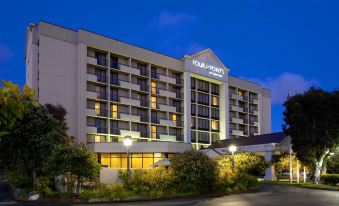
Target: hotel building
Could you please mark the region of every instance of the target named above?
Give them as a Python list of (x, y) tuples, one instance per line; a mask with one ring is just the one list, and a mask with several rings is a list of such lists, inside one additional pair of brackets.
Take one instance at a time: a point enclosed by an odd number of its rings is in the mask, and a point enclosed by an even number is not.
[(26, 81), (27, 85), (36, 89), (38, 98), (41, 104), (49, 103), (62, 105), (67, 111), (67, 120), (69, 127), (69, 135), (75, 136), (78, 143), (83, 143), (98, 154), (99, 160), (104, 167), (113, 168), (126, 168), (126, 149), (122, 144), (124, 136), (131, 136), (134, 142), (131, 148), (132, 156), (132, 168), (149, 168), (151, 164), (164, 157), (169, 157), (174, 153), (180, 152), (194, 148), (199, 149), (205, 148), (217, 140), (247, 137), (271, 132), (271, 108), (270, 91), (258, 84), (234, 77), (229, 75), (229, 70), (210, 49), (178, 59), (84, 30), (72, 30), (44, 22), (28, 25), (26, 37)]

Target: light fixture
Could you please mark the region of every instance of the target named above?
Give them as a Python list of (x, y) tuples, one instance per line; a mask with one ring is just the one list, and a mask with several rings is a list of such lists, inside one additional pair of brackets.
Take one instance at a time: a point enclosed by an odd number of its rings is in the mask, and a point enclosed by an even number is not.
[(233, 153), (236, 152), (237, 148), (235, 145), (230, 145), (229, 147), (229, 151)]
[(127, 147), (131, 146), (132, 144), (132, 140), (131, 136), (125, 136), (124, 139), (123, 144)]

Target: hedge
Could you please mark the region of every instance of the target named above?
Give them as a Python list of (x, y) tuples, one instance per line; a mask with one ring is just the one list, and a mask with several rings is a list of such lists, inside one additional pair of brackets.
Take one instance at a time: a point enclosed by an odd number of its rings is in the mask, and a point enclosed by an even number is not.
[(321, 177), (321, 181), (323, 184), (330, 185), (339, 185), (339, 174), (322, 174)]

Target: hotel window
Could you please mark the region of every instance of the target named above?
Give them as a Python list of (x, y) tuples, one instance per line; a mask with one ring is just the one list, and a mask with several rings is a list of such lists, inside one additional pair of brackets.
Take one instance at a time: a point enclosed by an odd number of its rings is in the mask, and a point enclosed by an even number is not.
[(201, 143), (208, 143), (206, 144), (210, 143), (209, 133), (207, 132), (198, 132), (198, 142)]
[(152, 94), (157, 94), (157, 83), (152, 81), (151, 84), (151, 88)]
[(106, 121), (103, 119), (95, 119), (95, 125), (97, 128), (97, 132), (100, 133), (105, 133), (106, 131)]
[(114, 85), (119, 85), (119, 82), (118, 73), (115, 73), (111, 72), (110, 75), (110, 83)]
[(119, 66), (118, 65), (118, 57), (113, 56), (112, 55), (110, 59), (111, 67), (112, 68), (116, 68), (117, 70)]
[(111, 120), (110, 123), (110, 134), (117, 135), (121, 134), (120, 133), (119, 126), (119, 122), (116, 120)]
[(157, 137), (157, 127), (155, 126), (151, 126), (151, 137), (152, 139), (156, 139)]
[(196, 105), (195, 104), (191, 104), (191, 115), (194, 115), (195, 117), (196, 113)]
[(138, 63), (137, 64), (137, 70), (138, 68), (140, 70), (140, 74), (144, 76), (148, 76), (147, 68), (146, 65)]
[(177, 115), (176, 114), (172, 114), (172, 121), (176, 122), (177, 120)]
[(209, 107), (200, 106), (199, 104), (198, 109), (198, 116), (203, 117), (209, 117)]
[(95, 69), (95, 74), (97, 78), (97, 81), (100, 82), (106, 82), (106, 71), (98, 69)]
[(111, 167), (110, 154), (103, 154), (99, 155), (101, 156), (101, 161), (100, 161), (102, 166), (105, 167)]
[(111, 106), (111, 111), (112, 113), (111, 112), (112, 118), (118, 118), (118, 105), (114, 104), (112, 105)]
[(143, 79), (137, 78), (137, 83), (140, 87), (140, 90), (144, 91), (148, 91), (147, 80)]
[(196, 119), (191, 117), (191, 128), (194, 129), (196, 128)]
[(209, 95), (208, 94), (198, 93), (198, 103), (202, 104), (209, 105)]
[(211, 108), (211, 118), (214, 119), (219, 119), (219, 109), (213, 108)]
[(102, 135), (87, 135), (87, 142), (106, 142), (106, 136)]
[(211, 83), (211, 93), (217, 95), (219, 95), (219, 85)]
[(194, 102), (196, 101), (196, 92), (195, 91), (191, 91), (191, 101)]
[(198, 88), (200, 91), (209, 92), (209, 83), (205, 81), (201, 80), (198, 80)]
[(198, 119), (198, 129), (201, 130), (209, 130), (209, 120), (205, 119)]
[(212, 102), (212, 106), (219, 106), (219, 98), (216, 96), (212, 96), (211, 98)]
[(151, 101), (152, 109), (156, 109), (157, 107), (157, 98), (153, 96), (151, 98), (152, 103)]
[(191, 89), (195, 90), (196, 80), (195, 78), (191, 78)]
[(211, 130), (215, 131), (219, 131), (219, 122), (214, 120), (211, 120)]

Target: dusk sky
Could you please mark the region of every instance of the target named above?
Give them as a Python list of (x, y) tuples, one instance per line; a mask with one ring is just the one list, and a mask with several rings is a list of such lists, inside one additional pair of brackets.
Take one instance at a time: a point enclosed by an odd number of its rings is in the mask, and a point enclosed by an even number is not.
[(42, 20), (72, 29), (83, 29), (114, 38), (178, 58), (208, 48), (212, 49), (221, 61), (231, 70), (230, 75), (255, 81), (270, 89), (272, 94), (272, 131), (280, 131), (283, 123), (282, 113), (283, 109), (282, 104), (286, 98), (289, 90), (293, 94), (304, 91), (313, 85), (329, 90), (339, 87), (339, 0), (276, 1), (266, 0), (206, 1), (118, 1), (80, 1), (76, 4), (71, 1), (1, 1), (0, 12), (0, 79), (10, 80), (21, 85), (25, 85), (25, 64), (24, 57), (26, 28), (30, 22), (36, 23)]

